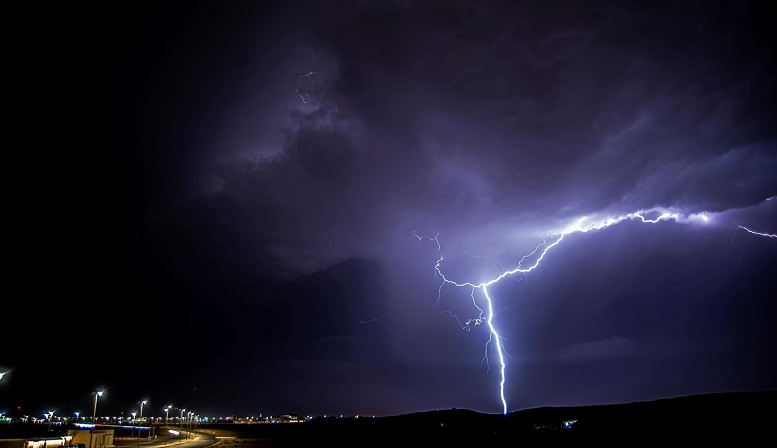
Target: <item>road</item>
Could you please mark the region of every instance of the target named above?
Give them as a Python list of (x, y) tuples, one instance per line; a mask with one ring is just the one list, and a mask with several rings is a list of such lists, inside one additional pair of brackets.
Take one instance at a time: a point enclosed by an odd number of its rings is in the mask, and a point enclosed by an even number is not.
[(204, 448), (212, 446), (218, 443), (219, 439), (213, 435), (201, 433), (187, 432), (182, 431), (178, 437), (164, 437), (160, 436), (154, 439), (136, 438), (117, 438), (113, 440), (116, 447), (127, 448), (137, 447), (138, 448), (161, 448), (165, 447), (186, 448)]

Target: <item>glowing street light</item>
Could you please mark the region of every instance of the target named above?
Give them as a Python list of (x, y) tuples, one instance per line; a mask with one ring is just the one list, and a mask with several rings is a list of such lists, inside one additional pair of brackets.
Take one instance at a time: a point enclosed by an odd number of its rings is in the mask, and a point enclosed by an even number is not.
[(183, 427), (186, 428), (186, 432), (185, 430), (184, 433), (186, 437), (186, 439), (189, 439), (189, 431), (188, 433), (189, 425), (189, 420), (191, 413), (192, 412), (186, 412), (186, 420), (183, 421), (182, 424)]
[(76, 417), (76, 420), (77, 422), (80, 414), (80, 412), (74, 412), (74, 413)]
[(143, 405), (147, 403), (147, 400), (142, 400), (141, 402), (139, 418), (142, 422), (143, 416)]
[(181, 409), (180, 411), (181, 411), (180, 421), (179, 423), (182, 427), (183, 425), (183, 417), (185, 409)]
[(97, 405), (98, 397), (101, 397), (103, 395), (104, 391), (96, 391), (95, 394), (94, 404), (93, 411), (92, 422), (95, 423), (96, 415), (96, 409)]
[(165, 426), (168, 426), (168, 423), (169, 411), (172, 406), (173, 405), (168, 405), (165, 409), (164, 407), (165, 415)]
[[(190, 432), (195, 426), (194, 420), (195, 416), (194, 412), (191, 411), (187, 413), (187, 428), (188, 428)], [(187, 437), (188, 439), (191, 433), (187, 433)]]

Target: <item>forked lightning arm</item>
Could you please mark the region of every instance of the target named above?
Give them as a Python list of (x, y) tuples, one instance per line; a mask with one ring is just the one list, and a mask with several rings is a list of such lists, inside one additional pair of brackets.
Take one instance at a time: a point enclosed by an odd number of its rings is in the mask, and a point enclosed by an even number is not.
[[(443, 273), (441, 265), (444, 259), (441, 253), (441, 248), (439, 240), (439, 233), (433, 237), (419, 235), (414, 232), (414, 236), (420, 241), (426, 239), (434, 242), (440, 254), (435, 265), (435, 272), (442, 280), (438, 293), (438, 301), (443, 286), (448, 285), (470, 288), (474, 303), (474, 289), (482, 290), (487, 306), (485, 319), (482, 309), (478, 307), (481, 313), (479, 318), (467, 322), (467, 328), (470, 323), (480, 324), (484, 319), (489, 327), (490, 335), (487, 345), (493, 340), (499, 357), (500, 367), (500, 395), (503, 411), (507, 414), (507, 404), (504, 393), (505, 387), (505, 370), (504, 349), (501, 336), (493, 324), (494, 313), (492, 301), (487, 288), (508, 276), (527, 273), (537, 268), (549, 251), (561, 243), (567, 235), (605, 229), (625, 221), (634, 220), (639, 220), (644, 223), (656, 223), (660, 221), (697, 221), (706, 222), (709, 218), (704, 214), (698, 214), (684, 215), (672, 210), (662, 209), (651, 209), (625, 214), (596, 221), (590, 221), (585, 217), (578, 220), (572, 225), (560, 231), (547, 233), (540, 244), (535, 247), (533, 251), (521, 258), (513, 269), (503, 271), (489, 280), (479, 283), (457, 281), (450, 279)], [(775, 234), (769, 234), (754, 232), (740, 225), (739, 227), (753, 234), (774, 238)]]
[(777, 238), (777, 234), (773, 234), (758, 232), (752, 230), (740, 225), (738, 227), (750, 233), (755, 235), (773, 238)]

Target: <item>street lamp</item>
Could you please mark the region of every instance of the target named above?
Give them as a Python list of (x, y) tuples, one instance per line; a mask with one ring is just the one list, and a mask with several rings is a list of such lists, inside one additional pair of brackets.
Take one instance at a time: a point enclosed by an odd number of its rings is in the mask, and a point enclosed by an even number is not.
[(167, 428), (168, 424), (169, 411), (172, 405), (168, 405), (165, 409), (164, 407), (165, 415), (165, 425)]
[(179, 424), (181, 426), (183, 426), (183, 417), (185, 409), (181, 409), (181, 414)]
[(76, 420), (77, 422), (80, 414), (80, 412), (74, 412), (74, 413), (76, 417)]
[(147, 400), (142, 400), (141, 402), (139, 418), (141, 421), (142, 423), (143, 417), (143, 405), (147, 403)]
[(96, 409), (97, 405), (98, 397), (101, 397), (103, 395), (104, 391), (96, 391), (95, 394), (93, 413), (92, 423), (95, 423), (96, 415)]

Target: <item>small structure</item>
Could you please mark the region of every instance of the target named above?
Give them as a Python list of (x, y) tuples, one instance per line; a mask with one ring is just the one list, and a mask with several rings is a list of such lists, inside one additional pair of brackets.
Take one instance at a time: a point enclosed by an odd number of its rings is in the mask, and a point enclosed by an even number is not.
[[(103, 428), (95, 427), (88, 429), (77, 429), (72, 431), (72, 443), (75, 444), (80, 445), (80, 448), (114, 448), (114, 428)], [(27, 448), (34, 448), (32, 447), (24, 447)]]

